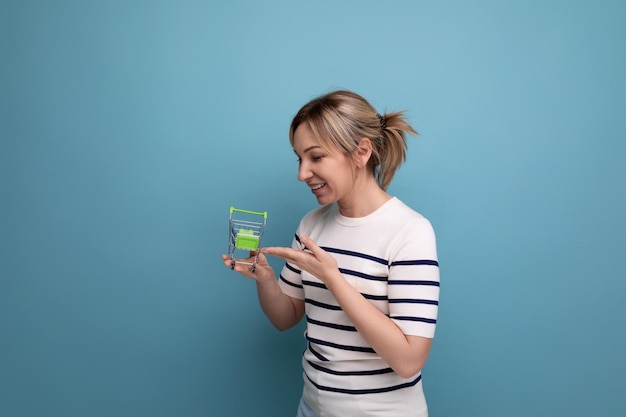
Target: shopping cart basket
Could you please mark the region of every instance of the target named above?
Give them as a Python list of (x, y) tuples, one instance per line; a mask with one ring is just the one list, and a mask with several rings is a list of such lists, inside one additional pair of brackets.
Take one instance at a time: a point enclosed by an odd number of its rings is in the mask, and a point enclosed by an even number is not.
[[(260, 245), (267, 219), (267, 212), (258, 212), (240, 209), (231, 206), (229, 220), (229, 234), (228, 253), (232, 261), (231, 268), (234, 268), (236, 262), (244, 264), (252, 265), (252, 271), (255, 271), (259, 253), (258, 250)], [(254, 252), (251, 257), (251, 252)]]

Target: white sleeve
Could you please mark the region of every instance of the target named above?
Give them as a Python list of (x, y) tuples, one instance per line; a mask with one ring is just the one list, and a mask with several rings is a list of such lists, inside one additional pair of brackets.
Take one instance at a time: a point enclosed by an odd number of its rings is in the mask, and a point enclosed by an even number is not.
[(431, 224), (426, 218), (420, 218), (407, 223), (395, 238), (389, 267), (388, 288), (389, 316), (405, 334), (430, 338), (434, 337), (438, 310), (440, 283), (436, 246), (436, 238)]

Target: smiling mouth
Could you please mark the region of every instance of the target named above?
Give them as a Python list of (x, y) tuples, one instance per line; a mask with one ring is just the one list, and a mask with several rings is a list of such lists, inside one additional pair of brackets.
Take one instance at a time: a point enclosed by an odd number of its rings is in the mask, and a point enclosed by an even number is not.
[(312, 191), (315, 191), (325, 186), (326, 184), (324, 183), (322, 184), (312, 185), (311, 187)]

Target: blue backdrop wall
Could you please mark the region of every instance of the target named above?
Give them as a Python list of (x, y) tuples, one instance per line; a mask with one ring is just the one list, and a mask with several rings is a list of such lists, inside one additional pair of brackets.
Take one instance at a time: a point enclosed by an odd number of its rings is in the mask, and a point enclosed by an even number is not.
[(299, 357), (303, 349), (302, 326), (283, 333), (274, 330), (259, 311), (254, 284), (221, 267), (220, 254), (226, 251), (229, 205), (269, 212), (265, 245), (288, 245), (300, 217), (317, 203), (296, 178), (297, 163), (286, 138), (290, 119), (306, 100), (335, 88), (350, 88), (366, 96), (380, 111), (404, 109), (421, 135), (410, 141), (409, 157), (389, 190), (432, 220), (437, 233), (443, 284), (437, 335), (423, 378), (433, 417), (597, 416), (626, 416), (625, 244), (626, 3), (619, 1), (460, 1), (438, 2), (410, 1), (69, 1), (2, 0), (0, 8), (0, 416), (294, 416), (301, 386)]

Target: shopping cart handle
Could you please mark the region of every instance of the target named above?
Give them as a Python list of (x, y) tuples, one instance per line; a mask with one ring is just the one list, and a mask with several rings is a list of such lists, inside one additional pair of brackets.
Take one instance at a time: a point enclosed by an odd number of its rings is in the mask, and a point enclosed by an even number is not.
[(250, 214), (263, 216), (265, 220), (266, 218), (267, 220), (267, 212), (258, 212), (247, 210), (242, 209), (238, 209), (232, 206), (230, 208), (230, 213), (232, 216), (233, 212), (238, 212)]

